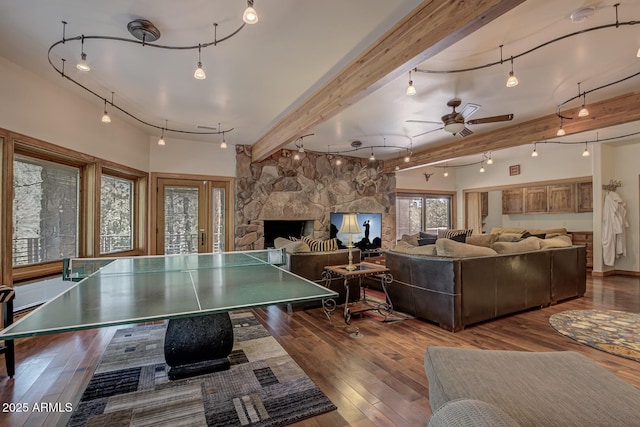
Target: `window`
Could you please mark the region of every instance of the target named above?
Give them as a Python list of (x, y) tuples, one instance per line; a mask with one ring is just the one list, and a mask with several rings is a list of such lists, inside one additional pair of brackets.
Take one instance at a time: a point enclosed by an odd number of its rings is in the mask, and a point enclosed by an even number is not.
[(396, 238), (400, 239), (403, 234), (415, 234), (421, 231), (426, 232), (433, 232), (441, 229), (452, 228), (453, 208), (453, 194), (447, 194), (441, 195), (433, 194), (398, 194), (396, 201)]
[(20, 155), (16, 155), (14, 159), (13, 192), (13, 267), (60, 260), (66, 257), (78, 256), (78, 240), (80, 172), (78, 168)]
[(132, 250), (134, 246), (133, 236), (134, 210), (134, 182), (131, 180), (102, 174), (101, 181), (100, 204), (100, 253), (103, 254)]

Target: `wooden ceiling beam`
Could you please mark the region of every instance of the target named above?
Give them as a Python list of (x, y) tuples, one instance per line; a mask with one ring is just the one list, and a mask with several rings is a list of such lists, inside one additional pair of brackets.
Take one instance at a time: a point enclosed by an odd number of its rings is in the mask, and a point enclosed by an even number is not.
[[(559, 127), (560, 119), (555, 113), (546, 116), (500, 128), (487, 133), (476, 134), (463, 138), (451, 136), (453, 142), (422, 150), (413, 153), (409, 162), (405, 162), (401, 159), (397, 159), (385, 161), (385, 172), (393, 172), (398, 165), (401, 169), (408, 169), (468, 155), (478, 154), (557, 138), (556, 133)], [(562, 111), (562, 116), (574, 118), (563, 122), (563, 128), (567, 135), (571, 135), (640, 120), (640, 92), (633, 92), (588, 105), (590, 115), (584, 118), (578, 118), (579, 108)]]
[(465, 1), (425, 0), (353, 61), (294, 109), (288, 113), (256, 142), (252, 145), (252, 162), (260, 161), (348, 107), (372, 92), (460, 40), (526, 0), (489, 0)]

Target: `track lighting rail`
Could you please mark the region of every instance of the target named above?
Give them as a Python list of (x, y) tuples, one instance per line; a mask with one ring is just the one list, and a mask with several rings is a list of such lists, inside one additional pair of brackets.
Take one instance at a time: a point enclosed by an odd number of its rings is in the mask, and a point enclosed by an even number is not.
[[(107, 104), (140, 123), (162, 131), (162, 141), (165, 132), (172, 132), (181, 134), (200, 135), (211, 135), (222, 134), (224, 140), (224, 134), (231, 132), (235, 128), (223, 129), (219, 128), (215, 131), (191, 131), (167, 127), (165, 122), (164, 126), (154, 124), (139, 117), (114, 103), (112, 91), (111, 101), (94, 90), (65, 73), (65, 59), (61, 57), (61, 66), (57, 66), (52, 59), (52, 53), (58, 45), (80, 41), (82, 45), (81, 56), (84, 67), (81, 71), (89, 71), (90, 69), (86, 63), (86, 55), (84, 51), (84, 40), (103, 40), (136, 44), (146, 47), (169, 50), (199, 50), (199, 61), (201, 49), (216, 45), (229, 39), (236, 35), (248, 24), (253, 24), (258, 21), (258, 17), (253, 6), (253, 0), (247, 0), (248, 7), (243, 16), (243, 23), (236, 29), (222, 38), (218, 38), (217, 33), (218, 24), (214, 22), (214, 40), (203, 43), (184, 45), (169, 45), (154, 43), (160, 36), (160, 31), (149, 21), (142, 19), (135, 20), (129, 23), (128, 29), (135, 39), (103, 35), (83, 35), (66, 38), (66, 31), (67, 22), (63, 20), (62, 38), (51, 45), (48, 50), (48, 61), (52, 68), (61, 76), (104, 102), (104, 116), (108, 116), (106, 108)], [(205, 78), (199, 62), (198, 67), (202, 73), (202, 77), (196, 78)], [(103, 120), (104, 124), (110, 121)]]
[(416, 72), (434, 74), (444, 74), (459, 73), (479, 70), (503, 64), (504, 62), (508, 60), (512, 61), (547, 46), (563, 40), (569, 38), (595, 31), (611, 28), (618, 28), (622, 26), (631, 26), (640, 24), (640, 21), (635, 20), (622, 22), (618, 22), (618, 8), (619, 4), (614, 5), (616, 12), (616, 20), (614, 23), (606, 24), (570, 33), (553, 39), (518, 54), (510, 56), (507, 60), (503, 59), (501, 54), (500, 60), (481, 65), (466, 68), (446, 70), (434, 70), (414, 68), (413, 71)]

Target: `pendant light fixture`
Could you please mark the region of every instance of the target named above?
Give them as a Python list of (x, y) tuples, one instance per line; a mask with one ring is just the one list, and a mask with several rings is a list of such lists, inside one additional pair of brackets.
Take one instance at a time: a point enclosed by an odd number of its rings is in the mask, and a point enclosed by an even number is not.
[(513, 65), (513, 55), (511, 58), (511, 71), (509, 72), (509, 76), (507, 82), (506, 81), (506, 86), (510, 88), (516, 86), (520, 83), (519, 82), (517, 78), (514, 74)]
[(480, 173), (484, 173), (485, 172), (484, 163), (485, 162), (481, 162), (481, 167), (479, 171)]
[(566, 133), (564, 129), (563, 128), (563, 117), (560, 117), (560, 127), (557, 132), (556, 135), (559, 136), (564, 136)]
[(538, 157), (537, 146), (536, 142), (535, 144), (534, 142), (534, 148), (531, 154), (531, 157)]
[(165, 129), (167, 126), (167, 120), (165, 120), (165, 127), (162, 128), (162, 133), (160, 138), (157, 143), (160, 146), (165, 146), (166, 144), (165, 140), (164, 139), (164, 135)]
[(582, 154), (583, 157), (588, 157), (590, 156), (590, 152), (588, 150), (588, 144), (589, 143), (585, 142), (585, 148)]
[(371, 154), (369, 158), (369, 161), (375, 161), (376, 159), (373, 151), (373, 147), (371, 150)]
[[(104, 113), (101, 119), (102, 123), (111, 123), (111, 119), (107, 111), (107, 101), (105, 97), (104, 102)], [(113, 104), (114, 92), (112, 92), (111, 103), (112, 106)]]
[[(225, 132), (222, 132), (222, 141), (220, 145), (220, 148), (225, 149), (227, 148), (227, 144), (225, 140), (225, 135), (224, 137)], [(220, 129), (220, 122), (218, 128)]]
[(81, 41), (81, 60), (76, 66), (76, 68), (80, 71), (87, 72), (91, 69), (89, 65), (86, 60), (87, 55), (84, 51), (84, 36), (82, 36)]
[(448, 177), (449, 175), (448, 170), (448, 166), (446, 163), (445, 166), (443, 175), (444, 177)]
[(411, 71), (409, 71), (409, 83), (405, 93), (406, 93), (407, 96), (413, 96), (416, 94), (416, 90), (413, 84), (413, 82), (411, 78)]
[(203, 69), (202, 67), (201, 56), (201, 45), (199, 45), (198, 50), (198, 60), (197, 67), (194, 73), (194, 78), (199, 79), (197, 80), (202, 80), (206, 79), (206, 74)]
[(488, 165), (492, 165), (493, 164), (492, 155), (491, 157), (491, 152), (489, 152), (487, 162)]
[(243, 15), (243, 20), (246, 24), (250, 24), (251, 25), (257, 23), (259, 19), (257, 13), (253, 7), (254, 0), (247, 0), (247, 7), (244, 12)]
[[(586, 107), (586, 92), (582, 94), (583, 100), (582, 106), (578, 114), (579, 117), (585, 117), (589, 115), (589, 111)], [(580, 97), (580, 82), (578, 82), (578, 97)]]

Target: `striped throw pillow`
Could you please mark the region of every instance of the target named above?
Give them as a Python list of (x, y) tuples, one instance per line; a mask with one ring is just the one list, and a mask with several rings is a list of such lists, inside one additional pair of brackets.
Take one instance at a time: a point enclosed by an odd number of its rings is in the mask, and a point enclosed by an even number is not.
[(304, 242), (308, 244), (312, 252), (331, 251), (338, 250), (337, 238), (330, 239), (322, 241), (323, 240), (317, 240), (307, 236), (302, 236), (301, 239)]
[(441, 229), (443, 230), (438, 230), (438, 238), (447, 238), (451, 239), (453, 237), (464, 235), (465, 237), (470, 236), (472, 235), (473, 231), (473, 229)]

